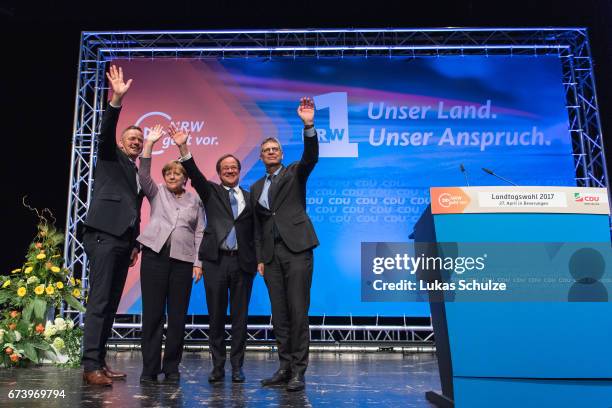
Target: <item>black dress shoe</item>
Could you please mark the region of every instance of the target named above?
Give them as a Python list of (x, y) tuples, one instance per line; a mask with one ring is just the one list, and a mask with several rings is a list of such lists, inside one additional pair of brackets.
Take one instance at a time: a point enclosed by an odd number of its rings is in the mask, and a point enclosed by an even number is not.
[(141, 375), (140, 378), (140, 383), (149, 383), (149, 384), (153, 383), (157, 383), (157, 376), (149, 375)]
[(274, 373), (272, 377), (265, 379), (261, 380), (261, 386), (269, 386), (286, 384), (289, 380), (291, 378), (291, 374), (289, 370), (283, 370), (279, 369)]
[(237, 368), (232, 370), (232, 382), (237, 383), (241, 383), (245, 382), (246, 377), (245, 376), (242, 369), (241, 368)]
[(208, 382), (211, 383), (215, 383), (223, 381), (225, 376), (225, 372), (221, 369), (214, 368), (211, 372), (208, 378)]
[(304, 375), (296, 375), (290, 379), (286, 387), (287, 391), (300, 391), (304, 389), (305, 387), (305, 380)]
[(166, 373), (164, 378), (164, 382), (169, 383), (179, 383), (180, 379), (180, 374), (179, 372), (175, 372), (173, 373)]

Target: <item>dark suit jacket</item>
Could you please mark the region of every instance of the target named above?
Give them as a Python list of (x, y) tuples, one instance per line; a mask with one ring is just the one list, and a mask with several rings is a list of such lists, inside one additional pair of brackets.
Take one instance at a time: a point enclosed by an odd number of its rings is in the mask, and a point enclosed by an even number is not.
[(116, 138), (116, 128), (121, 108), (114, 108), (109, 103), (102, 118), (101, 131), (98, 140), (97, 160), (95, 169), (93, 195), (89, 207), (85, 225), (100, 231), (119, 237), (132, 228), (130, 238), (131, 242), (136, 246), (136, 238), (139, 234), (140, 220), (140, 211), (143, 195), (138, 193), (136, 168), (126, 154), (117, 147)]
[(229, 198), (229, 192), (221, 185), (208, 181), (198, 168), (193, 157), (181, 163), (187, 172), (193, 186), (203, 202), (207, 220), (203, 238), (199, 250), (199, 259), (214, 262), (218, 260), (220, 247), (234, 225), (235, 226), (238, 246), (238, 258), (241, 269), (245, 272), (254, 275), (256, 271), (256, 261), (254, 245), (254, 236), (253, 213), (248, 192), (241, 188), (246, 203), (245, 207), (236, 220), (234, 219)]
[(255, 209), (255, 236), (257, 259), (259, 263), (267, 263), (271, 261), (273, 255), (275, 234), (277, 233), (292, 252), (301, 252), (316, 247), (319, 243), (312, 223), (306, 212), (306, 187), (307, 179), (317, 163), (319, 153), (318, 138), (316, 135), (312, 137), (304, 137), (304, 149), (301, 159), (281, 169), (280, 173), (274, 179), (270, 187), (268, 196), (270, 205), (270, 211), (262, 206), (259, 202), (265, 180), (265, 176), (251, 186), (251, 196), (252, 204)]

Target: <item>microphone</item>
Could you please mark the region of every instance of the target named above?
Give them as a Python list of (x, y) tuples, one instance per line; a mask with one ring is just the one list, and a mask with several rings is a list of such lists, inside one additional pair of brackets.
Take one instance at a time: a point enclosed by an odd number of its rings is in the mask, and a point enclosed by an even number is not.
[(464, 175), (467, 186), (469, 187), (470, 185), (468, 178), (466, 169), (462, 162), (461, 164), (460, 162), (460, 170), (463, 174)]
[(483, 167), (482, 170), (486, 173), (498, 178), (501, 180), (514, 186), (518, 186), (517, 184), (501, 176), (496, 174), (491, 170)]

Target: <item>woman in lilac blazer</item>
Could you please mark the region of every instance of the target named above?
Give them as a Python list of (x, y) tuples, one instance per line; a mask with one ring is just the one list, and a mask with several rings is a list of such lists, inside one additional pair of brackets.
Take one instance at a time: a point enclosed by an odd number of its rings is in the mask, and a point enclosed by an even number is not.
[[(140, 382), (156, 382), (159, 373), (165, 373), (165, 381), (178, 382), (180, 376), (178, 367), (182, 356), (185, 322), (192, 286), (192, 277), (199, 281), (202, 275), (201, 262), (198, 258), (198, 251), (203, 234), (203, 205), (198, 196), (185, 190), (187, 177), (185, 169), (178, 161), (169, 162), (162, 169), (164, 183), (156, 186), (150, 175), (152, 150), (155, 143), (163, 135), (162, 127), (157, 125), (147, 136), (138, 172), (140, 186), (149, 201), (151, 209), (149, 224), (137, 239), (143, 246), (140, 276), (142, 296), (142, 344), (143, 370), (140, 378)], [(168, 322), (163, 362), (161, 360), (161, 351), (165, 309), (167, 310)]]

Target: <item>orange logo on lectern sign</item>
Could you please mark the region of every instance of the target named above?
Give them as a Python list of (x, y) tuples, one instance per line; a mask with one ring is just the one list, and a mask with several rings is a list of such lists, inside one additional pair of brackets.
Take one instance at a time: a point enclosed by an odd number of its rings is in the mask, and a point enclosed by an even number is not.
[(434, 214), (455, 213), (462, 213), (471, 201), (469, 197), (461, 188), (453, 187), (435, 187), (430, 189), (432, 213)]

